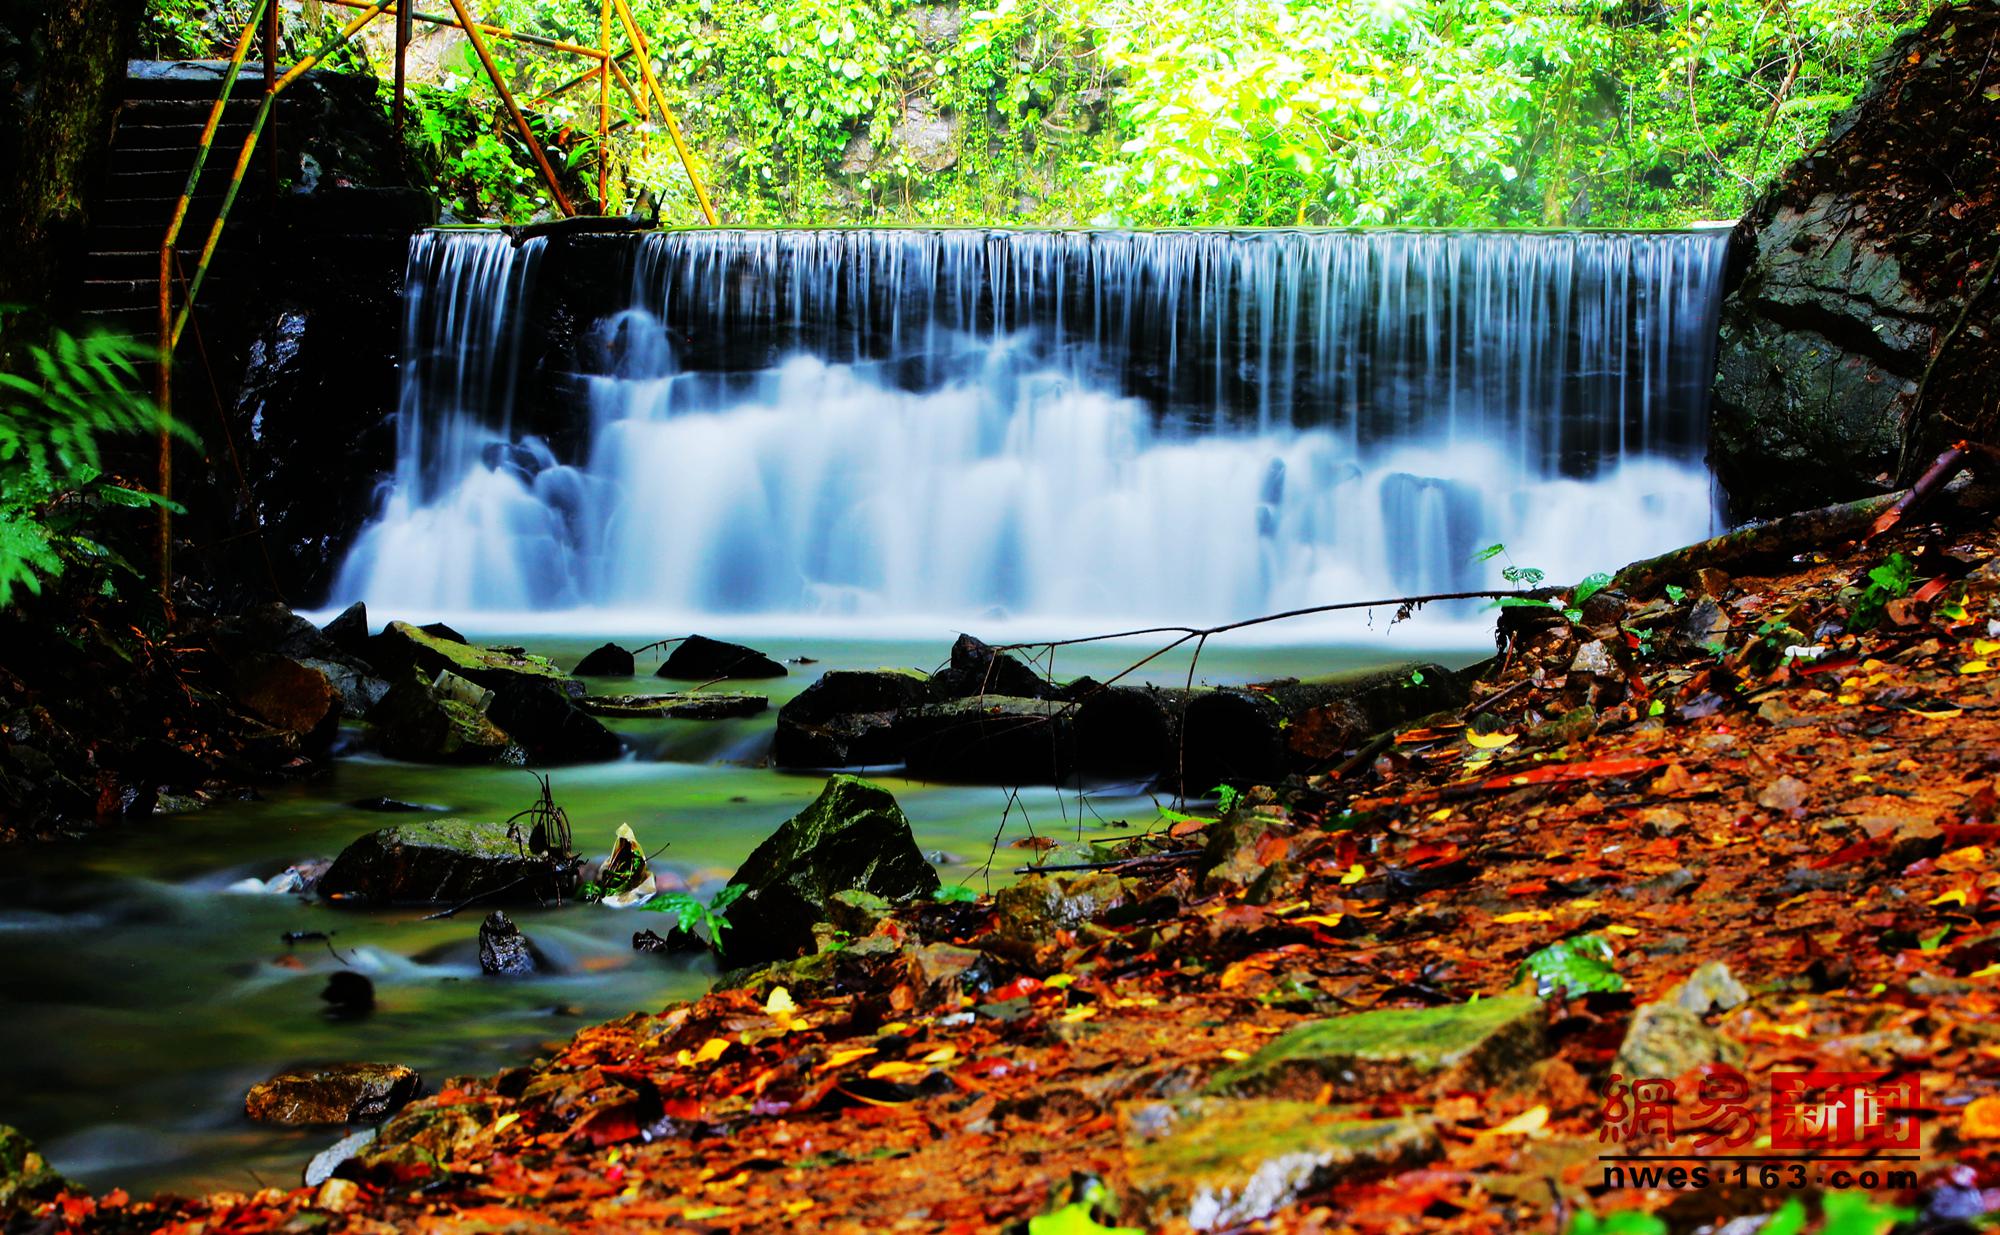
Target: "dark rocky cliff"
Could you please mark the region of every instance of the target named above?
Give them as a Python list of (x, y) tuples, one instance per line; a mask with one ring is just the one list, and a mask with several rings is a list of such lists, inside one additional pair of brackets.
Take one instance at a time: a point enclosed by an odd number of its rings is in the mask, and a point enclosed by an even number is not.
[(1993, 335), (2000, 291), (1989, 287), (2000, 240), (2000, 4), (1978, 0), (1947, 5), (1886, 55), (1870, 88), (1812, 155), (1795, 164), (1739, 225), (1732, 246), (1733, 288), (1722, 311), (1711, 455), (1736, 517), (1768, 515), (1879, 491), (1907, 481), (1945, 441), (1989, 432), (2000, 395), (2000, 360)]

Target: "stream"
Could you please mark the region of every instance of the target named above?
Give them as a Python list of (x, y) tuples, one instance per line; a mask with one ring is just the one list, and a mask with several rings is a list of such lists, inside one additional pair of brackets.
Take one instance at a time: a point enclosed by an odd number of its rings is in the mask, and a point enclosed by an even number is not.
[[(289, 1066), (357, 1059), (404, 1063), (420, 1069), (430, 1090), (452, 1075), (488, 1073), (525, 1061), (585, 1025), (699, 995), (715, 972), (709, 960), (635, 953), (630, 935), (667, 926), (663, 917), (579, 904), (509, 912), (561, 971), (517, 980), (482, 975), (475, 941), (483, 907), (431, 922), (422, 908), (355, 909), (299, 897), (231, 891), (241, 879), (269, 879), (301, 859), (329, 856), (376, 827), (443, 814), (503, 819), (531, 803), (537, 788), (523, 769), (419, 766), (356, 753), (336, 760), (322, 778), (65, 845), (16, 853), (0, 885), (0, 1085), (9, 1096), (7, 1118), (33, 1137), (56, 1168), (94, 1189), (194, 1191), (294, 1184), (305, 1161), (342, 1131), (263, 1128), (244, 1117), (242, 1096), (251, 1085)], [(827, 669), (897, 665), (933, 669), (944, 660), (952, 632), (920, 642), (758, 637), (754, 644), (776, 658), (813, 657), (781, 681), (741, 685), (771, 695), (772, 711), (736, 721), (609, 721), (634, 748), (623, 762), (554, 770), (554, 789), (585, 855), (607, 854), (619, 823), (630, 823), (661, 869), (705, 890), (723, 882), (757, 843), (819, 793), (823, 776), (777, 772), (764, 765), (776, 708)], [(1210, 645), (1194, 678), (1214, 685), (1313, 674), (1416, 658), (1467, 665), (1480, 650), (1424, 648), (1424, 619), (1356, 644), (1311, 647)], [(941, 877), (979, 887), (1009, 791), (993, 786), (923, 784), (884, 774), (926, 851), (942, 851)], [(1066, 838), (1123, 836), (1157, 821), (1156, 802), (1137, 784), (1101, 784), (1084, 791), (1023, 790), (992, 867), (996, 885), (1031, 856), (1005, 844), (1034, 832)], [(329, 975), (348, 967), (370, 976), (378, 1006), (361, 1020), (330, 1019), (318, 995)], [(1064, 648), (1061, 675), (1113, 675), (1158, 645), (1130, 643)], [(475, 641), (523, 644), (568, 668), (602, 639), (467, 629)], [(1181, 684), (1189, 667), (1185, 652), (1160, 658), (1129, 680)], [(649, 678), (589, 680), (592, 693), (634, 693), (686, 687)], [(425, 806), (428, 814), (381, 813), (354, 804), (384, 798)], [(283, 943), (285, 932), (329, 932), (338, 960), (325, 942)]]

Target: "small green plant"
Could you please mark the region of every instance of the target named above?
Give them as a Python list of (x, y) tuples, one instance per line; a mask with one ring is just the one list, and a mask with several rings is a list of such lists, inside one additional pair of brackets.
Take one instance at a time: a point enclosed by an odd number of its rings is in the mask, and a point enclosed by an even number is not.
[(1850, 631), (1868, 630), (1879, 623), (1889, 602), (1909, 596), (1915, 582), (1915, 562), (1904, 554), (1898, 552), (1867, 572), (1865, 588), (1849, 589), (1851, 597), (1847, 626)]
[(974, 889), (964, 884), (941, 886), (932, 896), (934, 902), (948, 904), (960, 904), (977, 902), (980, 894)]
[(1572, 994), (1591, 992), (1613, 992), (1623, 990), (1626, 982), (1613, 966), (1614, 955), (1609, 943), (1599, 936), (1586, 934), (1575, 936), (1537, 950), (1524, 959), (1517, 972), (1516, 979), (1534, 978), (1539, 994), (1547, 995), (1562, 987)]
[(694, 932), (698, 926), (716, 950), (726, 952), (722, 934), (730, 927), (726, 912), (747, 890), (746, 885), (730, 884), (720, 889), (706, 902), (687, 891), (663, 892), (639, 908), (646, 911), (672, 914), (676, 919), (673, 930)]
[(1217, 799), (1217, 817), (1225, 816), (1235, 809), (1241, 798), (1240, 791), (1231, 785), (1223, 784), (1214, 787), (1212, 791)]

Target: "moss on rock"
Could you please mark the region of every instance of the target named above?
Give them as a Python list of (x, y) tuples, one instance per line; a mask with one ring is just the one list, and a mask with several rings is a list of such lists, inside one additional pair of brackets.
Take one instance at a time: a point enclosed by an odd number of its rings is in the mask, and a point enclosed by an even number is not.
[(1283, 1034), (1242, 1064), (1216, 1075), (1210, 1092), (1310, 1098), (1329, 1085), (1336, 1096), (1358, 1098), (1390, 1093), (1464, 1091), (1503, 1088), (1513, 1083), (1546, 1053), (1544, 1012), (1541, 1001), (1531, 996), (1511, 995), (1436, 1008), (1378, 1010), (1301, 1024)]

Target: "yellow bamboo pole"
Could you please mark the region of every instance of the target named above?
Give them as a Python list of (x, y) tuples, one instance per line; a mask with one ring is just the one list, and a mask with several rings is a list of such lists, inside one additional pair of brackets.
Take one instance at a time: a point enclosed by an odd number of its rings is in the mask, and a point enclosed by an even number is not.
[(611, 68), (614, 63), (611, 57), (611, 0), (600, 0), (600, 45), (604, 56), (599, 66), (598, 192), (599, 214), (609, 214), (608, 189), (609, 172), (608, 167), (609, 153)]
[[(517, 31), (483, 22), (474, 22), (480, 32), (487, 36), (507, 41), (519, 42), (597, 60), (604, 57), (599, 49)], [(410, 20), (445, 26), (457, 27), (461, 24), (456, 16), (411, 11)], [(368, 0), (324, 0), (341, 7), (359, 9), (369, 7)]]
[(556, 177), (539, 140), (535, 137), (511, 91), (505, 83), (479, 30), (479, 25), (471, 16), (462, 0), (451, 0), (451, 4), (491, 81), (507, 108), (517, 129), (528, 146), (549, 188), (565, 217), (574, 217), (576, 212)]
[(705, 187), (694, 165), (691, 155), (653, 71), (646, 39), (632, 15), (626, 0), (613, 0), (636, 52), (643, 78), (661, 113), (678, 156), (693, 189), (704, 217), (710, 226), (718, 226), (718, 219)]
[(159, 420), (157, 439), (157, 490), (163, 504), (157, 510), (158, 567), (163, 604), (170, 605), (172, 514), (167, 504), (172, 494), (171, 397), (171, 369), (177, 333), (174, 329), (171, 288), (174, 250), (228, 101), (258, 29), (260, 10), (268, 0), (257, 0), (235, 46), (217, 99), (211, 109), (198, 142), (192, 169), (172, 213), (159, 253), (158, 344), (158, 366), (156, 386)]

